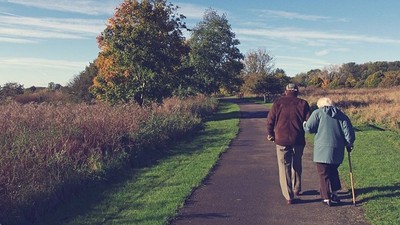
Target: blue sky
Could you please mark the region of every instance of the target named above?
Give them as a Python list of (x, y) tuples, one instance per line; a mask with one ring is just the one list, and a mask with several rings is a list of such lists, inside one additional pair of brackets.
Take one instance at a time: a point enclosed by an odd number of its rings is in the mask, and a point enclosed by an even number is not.
[[(201, 20), (204, 12), (208, 8), (213, 8), (221, 15), (225, 13), (233, 31), (241, 43), (238, 47), (244, 55), (250, 50), (265, 49), (275, 58), (275, 67), (284, 69), (289, 77), (313, 69), (322, 69), (331, 65), (338, 65), (349, 62), (361, 63), (379, 61), (398, 61), (400, 57), (400, 0), (375, 1), (355, 0), (348, 1), (342, 0), (286, 0), (251, 0), (243, 1), (221, 0), (179, 0), (170, 2), (181, 7), (179, 12), (185, 15), (188, 26), (192, 27)], [(95, 38), (105, 28), (106, 20), (113, 15), (115, 9), (123, 0), (0, 0), (0, 85), (10, 82), (18, 82), (26, 87), (35, 86), (47, 86), (51, 81), (65, 86), (75, 76), (84, 70), (86, 66), (96, 58), (99, 51)]]

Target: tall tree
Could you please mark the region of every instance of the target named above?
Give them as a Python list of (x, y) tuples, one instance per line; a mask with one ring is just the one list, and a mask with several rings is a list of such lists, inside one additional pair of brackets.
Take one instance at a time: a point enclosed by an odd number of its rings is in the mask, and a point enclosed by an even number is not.
[(243, 67), (242, 60), (243, 56), (237, 47), (240, 43), (238, 39), (235, 38), (235, 33), (231, 32), (231, 27), (225, 15), (219, 16), (216, 11), (212, 9), (206, 10), (202, 21), (198, 23), (192, 31), (189, 46), (191, 47), (190, 58), (190, 62), (194, 69), (195, 73), (195, 78), (193, 79), (193, 83), (196, 89), (201, 93), (210, 94), (218, 92), (222, 88), (229, 89), (233, 86), (237, 85), (240, 80), (239, 78), (240, 72)]
[(184, 38), (181, 29), (186, 27), (183, 21), (186, 18), (182, 15), (177, 14), (177, 8), (171, 4), (167, 4), (165, 0), (145, 0), (141, 1), (133, 0), (125, 0), (116, 10), (114, 16), (108, 20), (107, 27), (97, 38), (99, 46), (101, 50), (96, 61), (96, 65), (98, 69), (98, 76), (95, 78), (92, 90), (97, 97), (114, 103), (119, 102), (127, 102), (133, 99), (140, 104), (146, 101), (160, 101), (165, 97), (170, 96), (179, 84), (180, 76), (180, 67), (183, 56), (187, 55), (188, 49), (184, 42)]

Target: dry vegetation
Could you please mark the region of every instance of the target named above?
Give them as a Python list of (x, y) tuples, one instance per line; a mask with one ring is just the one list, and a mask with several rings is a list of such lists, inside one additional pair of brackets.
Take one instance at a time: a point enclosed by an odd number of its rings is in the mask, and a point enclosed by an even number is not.
[(200, 96), (184, 100), (176, 98), (166, 100), (162, 106), (155, 105), (147, 108), (142, 108), (134, 104), (113, 106), (105, 104), (88, 105), (84, 104), (26, 104), (12, 103), (0, 106), (0, 222), (5, 223), (14, 216), (19, 216), (21, 221), (25, 219), (33, 221), (42, 210), (57, 204), (63, 199), (86, 182), (104, 177), (107, 172), (127, 164), (140, 163), (141, 156), (154, 154), (171, 141), (190, 132), (200, 124), (202, 116), (208, 114), (216, 109), (216, 100)]
[(321, 97), (330, 97), (335, 103), (335, 104), (345, 111), (352, 119), (353, 123), (364, 124), (372, 124), (395, 130), (400, 130), (400, 88), (396, 87), (386, 89), (382, 88), (366, 89), (339, 89), (335, 90), (315, 89), (309, 88), (302, 90), (303, 98), (307, 99), (312, 107), (316, 105), (317, 100)]

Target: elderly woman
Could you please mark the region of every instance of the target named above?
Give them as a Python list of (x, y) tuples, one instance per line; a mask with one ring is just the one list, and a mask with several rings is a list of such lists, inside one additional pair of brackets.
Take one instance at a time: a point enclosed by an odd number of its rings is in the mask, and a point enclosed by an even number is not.
[(347, 116), (338, 108), (334, 106), (332, 100), (325, 97), (319, 99), (317, 102), (318, 109), (313, 111), (308, 121), (303, 124), (305, 131), (309, 133), (315, 133), (313, 161), (316, 163), (320, 181), (320, 194), (323, 200), (323, 203), (329, 206), (340, 202), (336, 192), (341, 189), (341, 187), (338, 169), (344, 158), (344, 148), (351, 152), (355, 138), (355, 133), (351, 122)]

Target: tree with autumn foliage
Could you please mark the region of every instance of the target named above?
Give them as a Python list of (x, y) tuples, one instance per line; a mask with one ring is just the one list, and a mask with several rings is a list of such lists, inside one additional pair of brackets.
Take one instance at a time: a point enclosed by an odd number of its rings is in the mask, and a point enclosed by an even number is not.
[(135, 101), (141, 105), (147, 101), (160, 101), (164, 98), (170, 96), (179, 85), (181, 78), (181, 66), (182, 60), (190, 51), (184, 43), (184, 38), (181, 29), (186, 28), (183, 15), (177, 14), (177, 7), (171, 4), (167, 4), (165, 0), (125, 0), (116, 10), (113, 17), (108, 20), (107, 26), (97, 39), (100, 50), (96, 63), (98, 74), (94, 80), (94, 84), (91, 89), (97, 98), (113, 103)]

